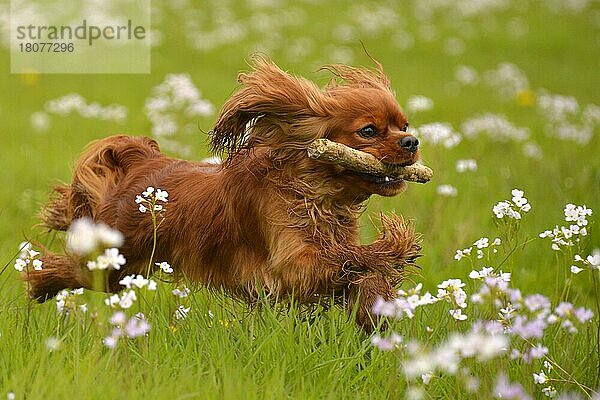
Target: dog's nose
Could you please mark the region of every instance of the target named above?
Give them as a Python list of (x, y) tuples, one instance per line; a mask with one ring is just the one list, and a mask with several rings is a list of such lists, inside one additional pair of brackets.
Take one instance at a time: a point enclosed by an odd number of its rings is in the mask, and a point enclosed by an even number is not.
[(406, 135), (408, 136), (404, 136), (399, 142), (399, 145), (406, 150), (413, 153), (417, 151), (419, 143), (418, 139), (414, 136), (410, 135)]

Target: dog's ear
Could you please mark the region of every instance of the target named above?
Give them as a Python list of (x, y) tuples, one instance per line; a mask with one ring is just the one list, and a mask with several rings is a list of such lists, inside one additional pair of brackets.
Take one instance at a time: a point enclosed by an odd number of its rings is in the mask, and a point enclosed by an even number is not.
[(252, 148), (260, 144), (277, 148), (282, 145), (298, 147), (309, 143), (323, 134), (314, 120), (327, 115), (325, 99), (321, 90), (313, 83), (303, 78), (288, 74), (271, 62), (260, 56), (255, 56), (252, 63), (253, 71), (239, 74), (238, 80), (243, 85), (224, 104), (211, 135), (211, 147), (217, 154), (228, 153), (230, 157), (241, 150)]

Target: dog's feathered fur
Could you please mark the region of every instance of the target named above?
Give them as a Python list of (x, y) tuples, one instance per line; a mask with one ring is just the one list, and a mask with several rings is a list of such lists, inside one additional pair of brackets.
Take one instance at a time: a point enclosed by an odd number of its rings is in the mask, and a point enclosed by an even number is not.
[[(221, 166), (174, 159), (161, 153), (156, 142), (144, 137), (114, 136), (92, 143), (75, 165), (72, 184), (57, 186), (54, 197), (42, 212), (43, 223), (50, 229), (65, 231), (75, 219), (86, 216), (106, 223), (122, 232), (126, 240), (121, 249), (128, 263), (119, 271), (110, 271), (107, 291), (120, 290), (119, 280), (130, 274), (145, 274), (153, 240), (153, 229), (148, 215), (140, 213), (133, 199), (149, 185), (169, 191), (165, 222), (159, 228), (155, 260), (168, 260), (177, 272), (191, 279), (251, 300), (263, 289), (281, 298), (292, 295), (302, 303), (333, 295), (345, 299), (349, 308), (355, 311), (357, 323), (368, 331), (372, 327), (371, 308), (377, 297), (392, 298), (405, 266), (412, 265), (420, 249), (413, 227), (398, 216), (382, 217), (382, 233), (373, 244), (360, 245), (358, 220), (363, 202), (372, 194), (390, 196), (399, 193), (406, 184), (401, 181), (384, 182), (308, 158), (305, 150), (313, 140), (324, 137), (367, 152), (386, 162), (409, 165), (418, 159), (418, 151), (401, 147), (400, 140), (409, 135), (405, 132), (406, 120), (395, 99), (388, 79), (379, 65), (377, 71), (338, 65), (326, 67), (335, 74), (332, 82), (323, 89), (304, 79), (286, 73), (264, 58), (255, 58), (252, 72), (239, 74), (241, 86), (224, 105), (211, 135), (213, 150), (229, 155)], [(47, 253), (43, 258), (44, 270), (28, 272), (32, 297), (44, 301), (65, 287), (89, 287), (90, 283), (79, 259), (73, 256)], [(375, 128), (375, 136), (372, 130), (362, 131), (366, 125)]]

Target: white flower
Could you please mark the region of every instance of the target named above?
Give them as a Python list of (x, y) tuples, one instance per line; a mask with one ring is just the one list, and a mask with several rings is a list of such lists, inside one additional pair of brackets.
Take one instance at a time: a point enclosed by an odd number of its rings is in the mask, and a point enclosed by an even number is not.
[(87, 265), (88, 269), (93, 270), (97, 269), (102, 270), (110, 269), (119, 270), (121, 266), (125, 265), (126, 261), (123, 255), (118, 252), (120, 251), (116, 248), (111, 248), (105, 250), (103, 254), (99, 255), (95, 261), (88, 261)]
[(420, 126), (415, 133), (416, 136), (426, 142), (429, 142), (435, 145), (440, 144), (447, 148), (453, 147), (459, 144), (462, 138), (460, 134), (454, 131), (453, 127), (449, 124), (436, 122), (435, 123), (431, 123)]
[(407, 101), (407, 111), (410, 113), (414, 113), (422, 111), (428, 111), (432, 109), (434, 105), (433, 100), (424, 96), (418, 95), (410, 97)]
[(69, 228), (66, 235), (66, 242), (67, 250), (78, 255), (87, 255), (94, 251), (97, 245), (93, 221), (88, 218), (82, 218), (73, 222)]
[(27, 253), (27, 258), (32, 259), (33, 259), (39, 255), (41, 253), (32, 249), (28, 249), (26, 253)]
[(431, 379), (434, 375), (431, 373), (426, 373), (421, 375), (421, 378), (424, 384), (427, 385), (430, 383)]
[(529, 129), (516, 126), (512, 123), (503, 115), (488, 113), (475, 116), (468, 119), (461, 124), (461, 129), (465, 137), (471, 139), (475, 139), (481, 135), (485, 135), (490, 139), (499, 142), (505, 142), (510, 141), (521, 142), (527, 140), (530, 134)]
[(110, 320), (109, 320), (111, 324), (116, 325), (121, 325), (121, 326), (125, 324), (127, 320), (125, 313), (121, 311), (117, 311), (111, 316)]
[(543, 371), (538, 374), (534, 373), (533, 372), (533, 377), (534, 383), (539, 384), (543, 384), (547, 381), (547, 377)]
[(174, 314), (177, 320), (185, 319), (188, 315), (190, 310), (191, 310), (191, 307), (187, 307), (187, 308), (182, 305), (181, 305), (176, 309)]
[(76, 312), (80, 309), (83, 313), (87, 310), (87, 306), (85, 304), (81, 305), (77, 305), (77, 297), (83, 295), (83, 288), (69, 290), (65, 289), (61, 291), (57, 294), (55, 298), (57, 310), (59, 314), (64, 314), (69, 315)]
[(120, 232), (107, 226), (106, 224), (102, 223), (95, 224), (90, 218), (85, 217), (77, 220), (72, 223), (67, 232), (66, 238), (67, 244), (67, 250), (77, 255), (85, 256), (91, 253), (99, 247), (117, 247), (122, 245), (123, 241), (123, 237)]
[(132, 287), (132, 281), (135, 277), (135, 275), (130, 275), (126, 276), (119, 281), (119, 284), (124, 286), (129, 289)]
[(576, 222), (577, 225), (584, 226), (588, 224), (586, 217), (592, 214), (592, 210), (587, 208), (585, 205), (579, 206), (572, 204), (567, 204), (564, 209), (565, 221), (570, 222)]
[(138, 209), (140, 209), (138, 210), (142, 213), (146, 213), (148, 209), (144, 205), (140, 204)]
[(143, 336), (150, 331), (150, 325), (142, 314), (137, 316), (132, 317), (126, 324), (124, 328), (124, 331), (128, 338), (133, 338)]
[(173, 269), (168, 262), (162, 262), (158, 263), (155, 263), (163, 272), (168, 274), (173, 273), (174, 270)]
[(129, 308), (134, 304), (132, 303), (138, 299), (134, 290), (129, 290), (123, 294), (119, 302), (119, 306), (124, 309), (127, 309)]
[(126, 276), (119, 281), (119, 284), (123, 285), (128, 289), (138, 288), (140, 289), (145, 287), (149, 290), (156, 290), (157, 286), (157, 283), (151, 279), (146, 279), (141, 274), (136, 275), (132, 275)]
[(104, 301), (106, 305), (113, 308), (119, 305), (120, 299), (119, 295), (118, 294), (114, 294), (112, 295)]
[(146, 190), (142, 192), (142, 195), (147, 198), (151, 196), (155, 189), (153, 188), (155, 187), (150, 186), (146, 188)]
[(113, 336), (109, 336), (105, 338), (104, 337), (103, 342), (108, 348), (113, 349), (115, 348), (118, 342), (118, 337)]
[(190, 292), (190, 289), (186, 287), (185, 287), (181, 290), (178, 288), (176, 288), (172, 290), (172, 294), (180, 298), (184, 298), (188, 296)]
[(109, 266), (110, 269), (111, 267), (116, 270), (119, 270), (122, 265), (125, 265), (126, 261), (123, 255), (118, 252), (120, 251), (116, 248), (109, 248), (111, 249), (106, 249), (104, 255), (106, 257), (106, 261)]
[(513, 209), (511, 203), (505, 201), (501, 201), (496, 204), (493, 208), (493, 212), (497, 218), (501, 219), (505, 217), (505, 216), (514, 219), (521, 219), (521, 215)]
[(457, 250), (455, 254), (454, 259), (458, 261), (464, 257), (470, 255), (472, 251), (472, 247), (471, 247), (461, 250)]
[(155, 198), (157, 200), (164, 202), (168, 202), (168, 195), (169, 195), (167, 191), (159, 189), (156, 189)]
[(109, 248), (116, 247), (120, 247), (123, 243), (124, 239), (122, 234), (117, 230), (114, 229), (103, 223), (99, 223), (95, 225), (95, 230), (96, 240), (103, 246)]
[(600, 269), (600, 251), (595, 251), (594, 254), (590, 255), (586, 258), (587, 264), (588, 262), (591, 267), (591, 268)]
[(496, 217), (500, 219), (507, 215), (509, 210), (510, 210), (510, 205), (508, 202), (502, 201), (496, 204), (493, 208), (493, 212), (496, 216)]
[(562, 246), (573, 246), (580, 240), (579, 236), (587, 236), (587, 231), (586, 226), (588, 223), (586, 217), (592, 214), (592, 210), (587, 208), (585, 205), (581, 206), (577, 206), (572, 204), (567, 204), (564, 209), (565, 219), (566, 222), (576, 222), (576, 224), (570, 224), (569, 227), (561, 226), (562, 227), (555, 226), (554, 230), (547, 230), (539, 234), (539, 238), (550, 238), (552, 242), (551, 247), (554, 250), (560, 250)]
[(460, 250), (456, 250), (456, 252), (454, 258), (455, 260), (459, 261), (464, 257), (464, 253)]
[(431, 349), (422, 348), (420, 344), (416, 343), (409, 345), (409, 356), (403, 363), (403, 369), (405, 376), (409, 379), (414, 379), (428, 373), (433, 374), (436, 370), (450, 374), (455, 374), (458, 370), (461, 360), (465, 358), (475, 358), (479, 361), (485, 361), (491, 359), (500, 355), (506, 351), (508, 347), (508, 340), (506, 336), (501, 334), (495, 335), (491, 335), (486, 333), (472, 332), (462, 334), (456, 333), (452, 335), (444, 342)]
[[(480, 271), (472, 270), (469, 275), (469, 278), (474, 279), (478, 279), (487, 277), (492, 276), (493, 271), (493, 267), (483, 267)], [(508, 280), (510, 280), (510, 274), (506, 274), (508, 275)]]
[(59, 338), (53, 337), (48, 337), (45, 342), (45, 345), (48, 351), (52, 352), (60, 349), (61, 341)]
[(468, 318), (467, 315), (462, 314), (462, 310), (460, 309), (455, 309), (449, 311), (452, 317), (457, 320), (462, 321), (467, 319)]
[(455, 68), (454, 74), (455, 78), (461, 85), (473, 85), (479, 83), (479, 75), (478, 71), (474, 68), (470, 66), (460, 65)]
[(24, 260), (20, 258), (15, 259), (15, 263), (14, 267), (17, 271), (22, 272), (27, 265), (27, 262)]
[(131, 280), (131, 283), (132, 285), (137, 287), (138, 288), (142, 288), (148, 284), (149, 280), (138, 274), (136, 277)]
[[(467, 306), (466, 302), (467, 296), (462, 288), (466, 285), (459, 279), (450, 279), (445, 281), (438, 285), (438, 290), (437, 299), (444, 300), (461, 308), (466, 308)], [(450, 311), (455, 319), (466, 319), (466, 317), (461, 316), (461, 313)]]
[(513, 202), (515, 202), (522, 198), (523, 198), (524, 192), (521, 190), (517, 189), (513, 189), (511, 192), (511, 193), (513, 197)]
[(462, 160), (457, 160), (456, 165), (456, 171), (460, 173), (468, 171), (476, 171), (477, 169), (477, 164), (476, 160), (472, 159), (460, 159)]
[(32, 265), (34, 268), (34, 270), (38, 271), (42, 270), (43, 261), (42, 263), (42, 261), (38, 259), (34, 259), (33, 261), (32, 259)]
[(171, 136), (178, 132), (184, 132), (194, 130), (197, 118), (212, 115), (214, 106), (203, 98), (189, 75), (183, 74), (168, 74), (163, 82), (153, 88), (151, 96), (145, 101), (145, 113), (151, 124), (151, 130), (154, 136), (160, 136), (161, 142), (161, 147), (171, 143), (174, 150), (183, 153), (186, 148), (176, 141), (166, 141), (166, 136)]
[(552, 386), (548, 386), (548, 387), (542, 389), (542, 392), (548, 397), (552, 398), (556, 396), (557, 394), (557, 393), (556, 389)]
[(476, 279), (480, 278), (480, 275), (478, 271), (474, 270), (472, 270), (469, 274), (469, 278), (472, 279)]
[(439, 284), (438, 285), (437, 287), (443, 289), (451, 287), (458, 288), (464, 287), (466, 285), (459, 279), (448, 279), (450, 280), (446, 280)]
[(580, 273), (583, 269), (580, 268), (574, 265), (573, 265), (570, 267), (570, 271), (574, 274), (576, 274)]
[(49, 101), (45, 104), (45, 108), (48, 113), (63, 116), (67, 116), (75, 112), (84, 118), (91, 118), (122, 123), (127, 117), (127, 107), (117, 104), (111, 104), (104, 106), (95, 102), (89, 103), (79, 94), (72, 93)]
[(487, 248), (489, 245), (489, 240), (487, 237), (483, 237), (475, 242), (474, 243), (473, 245), (477, 247), (478, 249)]
[(486, 84), (493, 88), (503, 97), (509, 99), (514, 98), (519, 92), (529, 89), (529, 84), (528, 79), (525, 73), (519, 67), (514, 64), (505, 62), (499, 64), (495, 69), (486, 71), (484, 76)]
[(442, 196), (451, 197), (456, 197), (458, 193), (458, 191), (454, 186), (447, 184), (442, 184), (444, 185), (439, 185), (436, 190), (436, 193)]

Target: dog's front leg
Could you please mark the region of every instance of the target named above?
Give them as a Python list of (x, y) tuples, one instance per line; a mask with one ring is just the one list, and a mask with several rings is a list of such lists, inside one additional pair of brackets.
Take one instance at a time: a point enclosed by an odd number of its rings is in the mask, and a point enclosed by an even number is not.
[(370, 332), (377, 323), (377, 317), (372, 314), (373, 307), (378, 298), (391, 301), (396, 295), (395, 288), (401, 283), (408, 267), (412, 267), (421, 249), (419, 236), (415, 234), (413, 225), (407, 222), (400, 216), (393, 215), (389, 217), (381, 216), (382, 227), (381, 232), (377, 240), (371, 244), (355, 247), (351, 255), (350, 267), (351, 271), (347, 294), (349, 310), (355, 313), (356, 322), (365, 332)]
[(390, 300), (394, 298), (396, 293), (389, 280), (382, 274), (375, 272), (366, 272), (358, 277), (348, 285), (347, 299), (349, 312), (355, 315), (355, 321), (359, 327), (363, 329), (366, 333), (371, 333), (378, 324), (378, 316), (373, 314), (373, 306), (378, 299)]

